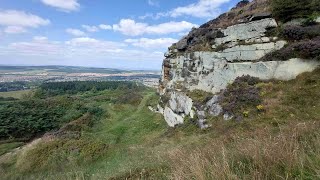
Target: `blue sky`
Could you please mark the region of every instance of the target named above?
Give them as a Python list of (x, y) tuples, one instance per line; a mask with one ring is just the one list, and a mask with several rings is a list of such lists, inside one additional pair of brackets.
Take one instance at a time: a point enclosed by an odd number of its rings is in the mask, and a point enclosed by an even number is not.
[(171, 44), (177, 41), (193, 27), (196, 27), (214, 18), (234, 6), (240, 0), (118, 0), (114, 1), (100, 0), (0, 0), (0, 64), (11, 65), (65, 65), (133, 69), (147, 69), (160, 70), (163, 58), (163, 54)]

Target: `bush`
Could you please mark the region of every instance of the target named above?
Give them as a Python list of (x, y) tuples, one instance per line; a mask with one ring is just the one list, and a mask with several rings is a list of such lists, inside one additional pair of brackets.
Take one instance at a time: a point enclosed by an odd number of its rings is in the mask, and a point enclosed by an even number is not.
[(318, 37), (311, 40), (306, 40), (298, 42), (295, 42), (279, 50), (269, 53), (260, 60), (265, 61), (284, 61), (293, 58), (313, 59), (317, 59), (320, 60), (320, 37)]
[(133, 90), (126, 90), (122, 96), (120, 96), (116, 99), (116, 103), (120, 104), (124, 104), (139, 105), (139, 104), (141, 101), (143, 97), (142, 95), (137, 92)]
[(92, 117), (91, 124), (98, 118), (104, 115), (105, 111), (99, 107), (95, 105), (86, 106), (75, 98), (73, 98), (62, 96), (58, 96), (50, 98), (42, 99), (38, 99), (34, 98), (30, 99), (13, 101), (0, 104), (0, 139), (17, 138), (24, 138), (28, 140), (32, 138), (53, 130), (56, 130), (63, 126), (63, 125), (80, 117), (84, 114), (89, 113)]
[(201, 90), (192, 90), (194, 91), (190, 91), (187, 93), (187, 97), (188, 96), (194, 101), (196, 105), (199, 104), (199, 105), (203, 104), (211, 99), (213, 95), (212, 93), (203, 91)]
[(310, 39), (314, 38), (318, 36), (320, 36), (320, 25), (317, 25), (313, 26), (304, 27), (300, 26), (288, 26), (284, 27), (280, 35), (286, 39), (289, 40), (297, 40)]
[(248, 110), (249, 108), (253, 108), (257, 106), (261, 103), (260, 91), (259, 90), (255, 85), (259, 83), (260, 81), (258, 78), (252, 77), (248, 75), (240, 77), (237, 77), (233, 83), (228, 86), (226, 90), (222, 93), (222, 102), (221, 104), (225, 113), (232, 114), (236, 116), (237, 117), (246, 116), (249, 114)]
[(320, 1), (318, 0), (271, 0), (271, 8), (272, 12), (276, 19), (278, 19), (283, 22), (286, 22), (293, 19), (298, 18), (306, 18), (313, 14), (314, 13), (319, 13), (320, 9)]
[(55, 82), (43, 83), (40, 87), (40, 89), (36, 92), (35, 96), (39, 97), (48, 96), (52, 96), (64, 94), (75, 94), (81, 92), (89, 91), (93, 91), (114, 90), (119, 89), (123, 90), (130, 89), (134, 89), (141, 88), (135, 82), (121, 81), (107, 81), (103, 82), (91, 81), (74, 81), (70, 82)]
[(22, 157), (21, 162), (17, 165), (21, 172), (34, 172), (48, 170), (63, 170), (63, 169), (81, 165), (81, 164), (91, 162), (96, 160), (100, 157), (108, 152), (108, 146), (106, 143), (96, 140), (85, 140), (81, 139), (77, 140), (71, 139), (65, 139), (61, 140), (55, 140), (44, 143), (40, 143), (32, 149), (28, 151), (26, 151), (26, 155)]

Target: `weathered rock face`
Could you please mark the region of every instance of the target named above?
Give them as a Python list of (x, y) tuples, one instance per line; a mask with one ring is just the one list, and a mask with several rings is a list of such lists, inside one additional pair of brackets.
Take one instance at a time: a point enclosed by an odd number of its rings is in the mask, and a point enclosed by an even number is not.
[[(270, 52), (283, 48), (287, 42), (267, 34), (270, 30), (277, 27), (278, 25), (275, 19), (270, 18), (270, 14), (266, 13), (263, 14), (250, 17), (252, 18), (244, 23), (237, 24), (233, 24), (224, 28), (207, 28), (203, 25), (200, 30), (193, 29), (189, 35), (173, 45), (165, 55), (166, 58), (163, 63), (162, 76), (160, 81), (159, 92), (162, 96), (169, 97), (169, 100), (162, 105), (164, 109), (163, 114), (169, 126), (174, 126), (182, 123), (186, 117), (197, 118), (198, 125), (202, 128), (209, 127), (206, 123), (206, 115), (218, 116), (223, 112), (222, 107), (218, 104), (219, 92), (224, 89), (239, 76), (248, 75), (265, 80), (273, 79), (286, 80), (294, 79), (298, 75), (305, 72), (314, 70), (319, 65), (319, 61), (294, 58), (286, 61), (262, 61), (260, 59)], [(195, 107), (192, 99), (186, 95), (188, 91), (194, 90), (200, 90), (216, 94), (201, 107)], [(207, 39), (210, 35), (210, 41), (207, 41), (205, 47), (210, 47), (210, 49), (191, 51), (194, 40), (200, 39), (197, 36), (189, 37), (193, 33), (202, 37), (204, 33)], [(226, 120), (231, 119), (233, 115), (223, 114)], [(214, 23), (219, 24), (219, 22), (214, 21)]]
[[(174, 90), (178, 84), (183, 86), (188, 90), (193, 90), (197, 89), (209, 92), (216, 93), (223, 89), (237, 77), (244, 75), (248, 75), (265, 80), (271, 79), (288, 80), (293, 79), (301, 73), (311, 71), (315, 69), (319, 63), (318, 61), (297, 59), (291, 59), (287, 61), (278, 61), (256, 62), (229, 62), (225, 59), (220, 59), (210, 52), (195, 52), (193, 55), (194, 59), (184, 58), (186, 57), (180, 57), (177, 59), (172, 59), (171, 63), (174, 68), (170, 69), (171, 79), (164, 81), (166, 87), (159, 93), (164, 94), (169, 90)], [(190, 55), (186, 56), (190, 58)]]

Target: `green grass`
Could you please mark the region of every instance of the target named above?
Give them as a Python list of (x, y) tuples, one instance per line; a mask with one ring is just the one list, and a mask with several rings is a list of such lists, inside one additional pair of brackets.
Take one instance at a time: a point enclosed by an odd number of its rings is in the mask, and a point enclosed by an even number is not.
[(29, 90), (23, 90), (19, 91), (15, 91), (5, 92), (0, 92), (0, 97), (9, 98), (7, 97), (12, 97), (18, 99), (20, 99), (25, 96), (31, 93), (33, 91)]
[(25, 143), (21, 142), (12, 142), (10, 143), (6, 143), (0, 144), (0, 156), (11, 151), (12, 150), (23, 145)]
[(313, 15), (315, 13), (319, 14), (320, 2), (317, 0), (271, 0), (271, 7), (272, 13), (275, 18), (284, 22), (291, 20), (295, 18), (306, 18)]
[[(166, 130), (166, 124), (161, 115), (152, 113), (146, 106), (153, 103), (157, 98), (155, 91), (147, 89), (139, 92), (144, 97), (139, 104), (127, 104), (119, 103), (115, 100), (126, 92), (108, 90), (100, 92), (88, 92), (75, 95), (89, 106), (98, 106), (107, 113), (91, 127), (86, 128), (86, 130), (82, 131), (80, 139), (58, 139), (40, 144), (34, 149), (29, 151), (26, 156), (17, 156), (19, 162), (7, 169), (13, 169), (18, 168), (19, 173), (8, 171), (5, 177), (15, 179), (22, 176), (28, 179), (38, 178), (43, 179), (62, 179), (76, 172), (88, 178), (121, 177), (130, 171), (138, 173), (147, 167), (151, 167), (150, 171), (157, 171), (163, 168), (163, 164), (149, 155), (155, 153), (152, 148), (153, 144), (162, 140), (159, 138)], [(77, 152), (71, 152), (77, 149)]]
[[(211, 129), (201, 130), (194, 125), (188, 123), (174, 129), (168, 128), (161, 115), (150, 112), (146, 106), (154, 105), (159, 97), (153, 90), (145, 89), (138, 92), (143, 98), (138, 102), (127, 103), (116, 101), (121, 96), (127, 92), (109, 90), (98, 92), (87, 92), (74, 95), (87, 105), (103, 108), (105, 114), (95, 121), (93, 125), (83, 127), (80, 138), (64, 137), (57, 137), (50, 140), (46, 140), (23, 153), (18, 153), (0, 164), (0, 170), (3, 179), (255, 179), (319, 179), (320, 157), (320, 136), (319, 132), (320, 122), (320, 68), (311, 73), (305, 73), (293, 80), (285, 82), (281, 81), (275, 81), (259, 83), (264, 111), (251, 113), (241, 121), (225, 121), (220, 117), (213, 117), (208, 121), (213, 124)], [(201, 101), (208, 94), (196, 93)]]

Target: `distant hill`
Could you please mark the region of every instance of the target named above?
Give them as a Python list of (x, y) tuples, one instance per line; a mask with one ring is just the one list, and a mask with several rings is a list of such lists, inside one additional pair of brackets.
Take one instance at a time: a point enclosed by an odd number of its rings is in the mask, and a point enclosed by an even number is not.
[(109, 68), (102, 68), (90, 67), (70, 66), (60, 66), (56, 65), (48, 66), (16, 66), (0, 65), (0, 72), (16, 72), (25, 71), (23, 72), (30, 71), (41, 71), (54, 72), (73, 73), (97, 73), (116, 74), (132, 72), (155, 72), (157, 71), (137, 70), (125, 70)]

